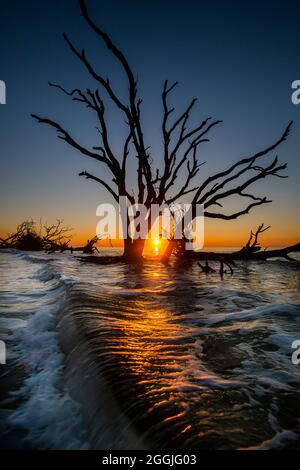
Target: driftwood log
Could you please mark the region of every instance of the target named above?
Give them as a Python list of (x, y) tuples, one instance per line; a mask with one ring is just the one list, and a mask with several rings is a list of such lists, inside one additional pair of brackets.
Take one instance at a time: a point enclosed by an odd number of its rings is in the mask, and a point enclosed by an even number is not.
[(284, 258), (290, 260), (294, 260), (288, 255), (291, 253), (300, 252), (300, 243), (287, 247), (279, 249), (269, 250), (265, 250), (251, 253), (244, 251), (244, 248), (235, 252), (223, 252), (221, 253), (205, 251), (197, 252), (186, 252), (185, 258), (191, 259), (202, 260), (215, 260), (219, 261), (221, 257), (222, 258), (232, 260), (266, 260), (272, 258)]
[(260, 260), (264, 261), (271, 258), (284, 258), (293, 262), (293, 259), (288, 255), (291, 253), (300, 252), (300, 243), (295, 244), (284, 248), (270, 250), (262, 249), (258, 241), (259, 235), (269, 229), (270, 226), (265, 227), (262, 223), (255, 232), (251, 231), (250, 236), (245, 246), (239, 250), (230, 253), (226, 252), (221, 253), (211, 252), (185, 252), (185, 257), (190, 259), (203, 260), (215, 260), (219, 261), (220, 259), (229, 260)]

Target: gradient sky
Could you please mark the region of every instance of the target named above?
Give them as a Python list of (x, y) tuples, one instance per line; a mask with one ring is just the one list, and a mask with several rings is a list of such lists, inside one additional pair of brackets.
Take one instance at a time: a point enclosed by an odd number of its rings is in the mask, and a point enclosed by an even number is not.
[[(290, 138), (276, 151), (282, 162), (288, 162), (288, 179), (271, 178), (254, 186), (257, 194), (270, 196), (274, 203), (259, 207), (248, 215), (234, 221), (206, 221), (206, 245), (237, 245), (247, 237), (249, 230), (264, 221), (273, 228), (264, 235), (263, 241), (269, 246), (299, 242), (299, 193), (300, 105), (296, 106), (291, 103), (291, 82), (300, 78), (299, 46), (300, 42), (299, 14), (300, 3), (296, 1), (218, 1), (210, 2), (186, 0), (105, 1), (87, 0), (91, 15), (112, 37), (114, 41), (125, 53), (139, 81), (139, 92), (143, 99), (143, 121), (145, 137), (155, 161), (159, 158), (162, 140), (160, 129), (162, 112), (160, 98), (163, 82), (166, 78), (180, 81), (173, 98), (179, 111), (194, 97), (198, 97), (198, 103), (193, 114), (194, 124), (209, 116), (224, 120), (210, 133), (211, 142), (201, 148), (200, 159), (208, 161), (198, 177), (203, 178), (224, 168), (236, 160), (266, 147), (278, 138), (289, 121), (295, 120)], [(113, 85), (123, 95), (127, 88), (122, 71), (100, 40), (89, 28), (81, 16), (77, 0), (0, 0), (0, 79), (7, 83), (7, 104), (0, 107), (1, 203), (1, 234), (12, 230), (16, 224), (29, 217), (51, 221), (58, 217), (75, 228), (75, 241), (82, 241), (94, 234), (97, 221), (95, 211), (99, 202), (110, 202), (111, 198), (103, 188), (78, 176), (79, 171), (86, 170), (102, 176), (108, 174), (104, 168), (78, 153), (56, 137), (55, 131), (32, 120), (30, 112), (51, 118), (63, 124), (82, 144), (97, 145), (96, 123), (92, 114), (70, 99), (47, 85), (48, 81), (60, 83), (67, 88), (96, 86), (62, 40), (62, 32), (66, 32), (78, 47), (85, 47), (89, 58), (104, 76), (109, 76)], [(108, 114), (111, 136), (117, 151), (124, 126), (113, 108)], [(236, 207), (231, 202), (225, 209)]]

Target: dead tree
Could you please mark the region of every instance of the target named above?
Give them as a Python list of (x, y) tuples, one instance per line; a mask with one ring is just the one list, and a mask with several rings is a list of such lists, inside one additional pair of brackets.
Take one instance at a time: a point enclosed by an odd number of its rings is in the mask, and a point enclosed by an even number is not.
[(16, 231), (10, 234), (5, 238), (0, 238), (0, 248), (14, 248), (22, 250), (27, 250), (38, 251), (43, 249), (43, 241), (36, 229), (35, 223), (32, 218), (24, 221), (17, 226)]
[(300, 252), (300, 243), (295, 244), (284, 248), (271, 250), (262, 249), (258, 241), (259, 235), (268, 230), (271, 226), (264, 227), (263, 222), (254, 233), (251, 229), (249, 238), (244, 247), (237, 251), (220, 253), (200, 251), (198, 252), (186, 252), (186, 257), (190, 259), (210, 261), (208, 260), (217, 261), (223, 260), (224, 264), (231, 264), (235, 260), (258, 260), (265, 261), (272, 258), (284, 258), (290, 261), (294, 261), (289, 255), (289, 253), (295, 253)]
[[(142, 107), (142, 100), (138, 95), (137, 80), (125, 56), (106, 33), (90, 18), (85, 0), (78, 0), (83, 18), (117, 61), (125, 73), (128, 87), (128, 94), (125, 100), (121, 98), (108, 79), (89, 60), (85, 49), (78, 49), (65, 33), (63, 36), (68, 47), (95, 82), (96, 86), (94, 90), (89, 88), (84, 91), (78, 88), (69, 91), (60, 85), (50, 83), (50, 86), (55, 87), (75, 101), (85, 106), (94, 113), (99, 131), (100, 141), (88, 148), (77, 141), (65, 127), (53, 120), (36, 115), (32, 115), (39, 123), (47, 124), (56, 130), (59, 138), (84, 155), (97, 161), (108, 168), (111, 180), (105, 180), (87, 171), (82, 171), (79, 175), (94, 181), (103, 186), (117, 203), (120, 196), (126, 196), (131, 204), (143, 203), (148, 210), (147, 224), (150, 229), (151, 205), (165, 203), (169, 205), (188, 195), (192, 198), (191, 214), (195, 217), (197, 204), (204, 204), (206, 217), (230, 220), (244, 215), (257, 206), (272, 202), (266, 197), (253, 194), (247, 190), (252, 184), (269, 176), (286, 177), (280, 173), (286, 168), (286, 164), (280, 164), (277, 156), (270, 161), (264, 161), (262, 157), (268, 157), (288, 136), (292, 122), (290, 122), (278, 140), (263, 150), (239, 160), (234, 164), (199, 183), (195, 179), (204, 163), (199, 161), (198, 154), (199, 148), (208, 141), (209, 132), (222, 121), (209, 118), (202, 119), (196, 126), (190, 126), (190, 117), (197, 100), (193, 98), (186, 108), (172, 119), (176, 108), (169, 104), (171, 93), (178, 84), (165, 81), (161, 95), (163, 114), (161, 127), (163, 142), (162, 154), (158, 155), (159, 165), (155, 168), (149, 149), (145, 141), (141, 117)], [(126, 121), (127, 135), (123, 142), (123, 150), (120, 155), (116, 155), (113, 149), (106, 117), (106, 99), (117, 107)], [(124, 242), (124, 256), (128, 259), (141, 260), (145, 240), (128, 238)], [(237, 197), (248, 202), (239, 210), (229, 214), (224, 211), (217, 212), (213, 210), (216, 206), (222, 208), (230, 197)], [(131, 156), (137, 163), (137, 177), (135, 187), (129, 188), (126, 181), (127, 162)], [(178, 243), (171, 241), (163, 258), (166, 262)], [(125, 226), (129, 223), (128, 215)]]
[(205, 265), (203, 265), (200, 263), (198, 263), (198, 265), (201, 269), (203, 273), (209, 274), (210, 273), (214, 273), (215, 271), (215, 269), (211, 268), (209, 265), (207, 259), (205, 262)]
[(226, 271), (225, 267), (228, 267), (231, 275), (233, 275), (233, 267), (232, 269), (233, 260), (225, 260), (222, 258), (220, 258), (220, 275), (222, 278), (225, 272), (226, 274)]
[(63, 219), (57, 219), (56, 223), (49, 225), (46, 223), (43, 227), (42, 239), (43, 241), (43, 248), (47, 251), (52, 252), (57, 251), (61, 251), (61, 252), (66, 250), (71, 240), (70, 235), (71, 227), (63, 225)]
[(71, 240), (69, 239), (64, 242), (60, 242), (59, 245), (59, 249), (60, 253), (62, 253), (66, 251), (70, 251), (72, 254), (73, 250), (73, 247), (69, 245), (69, 244)]
[[(104, 236), (97, 236), (97, 235), (89, 239), (88, 239), (85, 245), (76, 247), (71, 247), (65, 248), (73, 253), (74, 252), (82, 252), (85, 254), (89, 254), (91, 255), (95, 253), (99, 253), (99, 249), (96, 246), (97, 242), (99, 242), (105, 238), (107, 238), (103, 235)], [(112, 248), (112, 244), (110, 239), (109, 238), (109, 243)]]
[(71, 228), (67, 226), (63, 225), (63, 220), (57, 218), (56, 223), (49, 225), (46, 222), (43, 226), (40, 221), (39, 229), (33, 219), (29, 219), (18, 225), (16, 231), (10, 234), (5, 238), (0, 239), (0, 248), (14, 248), (22, 250), (38, 251), (43, 250), (49, 252), (60, 251), (64, 251), (71, 240), (70, 235)]
[(83, 247), (82, 248), (83, 253), (86, 254), (92, 254), (95, 252), (99, 253), (99, 251), (97, 247), (95, 246), (99, 239), (97, 235), (90, 240), (87, 240), (87, 242), (85, 246)]
[(263, 233), (270, 228), (270, 226), (264, 227), (264, 223), (262, 223), (257, 229), (254, 233), (251, 229), (249, 238), (245, 246), (241, 249), (240, 253), (244, 255), (245, 257), (249, 255), (250, 256), (254, 253), (260, 251), (261, 247), (259, 243), (258, 244), (258, 239), (259, 235)]

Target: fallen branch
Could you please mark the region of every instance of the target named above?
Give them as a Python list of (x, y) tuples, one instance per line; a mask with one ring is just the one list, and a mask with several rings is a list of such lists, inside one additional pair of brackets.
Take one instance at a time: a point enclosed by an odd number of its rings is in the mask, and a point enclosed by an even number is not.
[(206, 252), (202, 251), (196, 252), (185, 252), (185, 258), (191, 259), (202, 260), (214, 260), (218, 261), (222, 258), (228, 260), (262, 260), (264, 261), (271, 258), (284, 258), (291, 261), (295, 261), (289, 257), (289, 253), (293, 253), (300, 252), (300, 243), (283, 248), (279, 249), (261, 251), (257, 252), (247, 252), (242, 249), (238, 251), (234, 252), (224, 252), (220, 253), (214, 252)]

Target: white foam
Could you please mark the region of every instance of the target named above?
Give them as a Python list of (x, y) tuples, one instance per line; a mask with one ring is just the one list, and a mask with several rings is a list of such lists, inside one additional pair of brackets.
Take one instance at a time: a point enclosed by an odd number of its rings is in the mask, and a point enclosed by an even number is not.
[[(20, 405), (11, 415), (9, 421), (12, 426), (19, 426), (27, 430), (27, 439), (35, 449), (88, 449), (89, 445), (85, 436), (84, 428), (81, 418), (79, 404), (72, 399), (62, 383), (63, 357), (58, 344), (58, 334), (55, 328), (56, 324), (56, 315), (60, 305), (53, 303), (38, 310), (28, 322), (28, 325), (16, 334), (21, 363), (25, 365), (26, 371), (29, 375), (20, 389), (12, 394), (17, 398), (23, 399)], [(58, 297), (62, 296), (57, 292)]]
[(297, 436), (294, 432), (286, 430), (276, 432), (273, 438), (267, 440), (256, 446), (253, 446), (246, 448), (240, 450), (276, 450), (282, 448), (287, 442), (297, 440)]
[(269, 304), (267, 305), (245, 310), (222, 314), (215, 314), (203, 322), (208, 325), (212, 325), (227, 321), (236, 320), (250, 320), (259, 318), (264, 315), (279, 314), (289, 315), (293, 317), (296, 321), (300, 322), (300, 311), (299, 306), (291, 304)]

